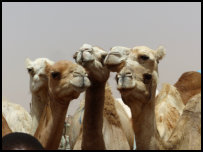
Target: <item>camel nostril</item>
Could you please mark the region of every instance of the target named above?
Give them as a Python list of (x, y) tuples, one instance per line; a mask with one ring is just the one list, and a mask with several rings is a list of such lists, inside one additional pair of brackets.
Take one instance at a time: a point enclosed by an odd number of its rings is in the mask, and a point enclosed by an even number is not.
[(151, 83), (150, 82), (152, 78), (152, 75), (147, 73), (143, 75), (143, 80), (145, 84)]
[(131, 72), (127, 72), (123, 75), (126, 77), (132, 77), (132, 73)]

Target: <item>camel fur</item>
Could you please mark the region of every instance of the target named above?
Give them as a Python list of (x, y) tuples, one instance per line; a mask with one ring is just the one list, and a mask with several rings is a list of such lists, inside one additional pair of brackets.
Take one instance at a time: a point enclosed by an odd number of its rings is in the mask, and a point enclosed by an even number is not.
[[(155, 91), (157, 86), (158, 74), (158, 67), (157, 65), (162, 57), (161, 58), (160, 54), (164, 55), (166, 53), (160, 53), (160, 51), (156, 51), (159, 55), (154, 54), (154, 59), (147, 55), (136, 56), (132, 56), (127, 59), (122, 67), (123, 68), (119, 67), (117, 77), (117, 82), (118, 86), (117, 87), (121, 94), (123, 101), (130, 107), (132, 114), (133, 122), (133, 126), (135, 134), (137, 149), (171, 149), (167, 146), (170, 142), (168, 141), (172, 140), (173, 146), (178, 147), (177, 149), (180, 149), (187, 145), (191, 145), (194, 147), (198, 147), (198, 143), (194, 141), (190, 140), (186, 140), (181, 145), (178, 140), (174, 141), (172, 137), (166, 142), (161, 138), (157, 129), (156, 119), (155, 114), (155, 106), (156, 102), (155, 95)], [(180, 122), (187, 122), (187, 126), (193, 127), (189, 122), (193, 117), (195, 118), (194, 114), (189, 114), (190, 118), (188, 121), (185, 117), (183, 113), (178, 120), (176, 119), (177, 122), (174, 128), (179, 128), (183, 127)], [(198, 132), (199, 127), (194, 127), (189, 134), (198, 139), (202, 137)], [(187, 129), (182, 131), (187, 135), (180, 134), (180, 130), (174, 129), (171, 135), (176, 134), (181, 136), (182, 139), (185, 136), (189, 138), (186, 132)], [(177, 104), (172, 103), (173, 107), (177, 107), (181, 102)], [(180, 101), (181, 97), (179, 94), (179, 99), (173, 101)], [(182, 110), (180, 105), (176, 110)], [(199, 123), (200, 117), (196, 119)], [(150, 61), (152, 66), (149, 65)], [(170, 148), (175, 149), (177, 148)]]
[(12, 133), (12, 131), (8, 125), (8, 124), (6, 120), (3, 115), (2, 113), (2, 137), (10, 133)]
[(39, 125), (36, 131), (34, 136), (39, 140), (45, 149), (58, 149), (60, 142), (64, 125), (64, 123), (68, 107), (71, 100), (78, 98), (81, 92), (85, 91), (87, 87), (91, 86), (90, 85), (90, 82), (84, 69), (80, 66), (71, 62), (67, 61), (59, 61), (52, 65), (48, 64), (50, 63), (46, 63), (46, 69), (45, 69), (48, 76), (48, 101), (44, 109), (40, 119)]
[[(91, 83), (91, 87), (87, 89), (85, 96), (85, 109), (84, 114), (83, 123), (80, 130), (81, 130), (73, 149), (117, 149), (131, 149), (133, 146), (133, 132), (128, 134), (128, 137), (131, 136), (131, 141), (128, 141), (127, 136), (121, 124), (121, 120), (119, 116), (125, 117), (123, 121), (127, 122), (129, 125), (128, 132), (132, 129), (130, 125), (131, 124), (130, 120), (124, 110), (117, 113), (115, 106), (115, 100), (113, 97), (109, 87), (106, 83), (109, 77), (109, 70), (103, 64), (104, 59), (107, 53), (103, 49), (86, 44), (84, 44), (80, 49), (80, 50), (75, 53), (74, 57), (77, 63), (81, 64), (86, 70), (90, 79)], [(122, 109), (122, 106), (119, 107)], [(132, 143), (130, 146), (130, 142)]]

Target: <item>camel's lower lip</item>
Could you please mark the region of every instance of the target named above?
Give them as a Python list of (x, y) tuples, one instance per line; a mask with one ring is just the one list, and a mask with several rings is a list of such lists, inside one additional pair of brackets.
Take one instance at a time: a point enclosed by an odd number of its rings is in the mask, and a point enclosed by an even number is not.
[(123, 93), (126, 92), (132, 91), (134, 89), (132, 88), (118, 88), (119, 91)]
[(87, 88), (87, 86), (84, 86), (80, 87), (74, 86), (76, 91), (81, 92), (85, 91)]

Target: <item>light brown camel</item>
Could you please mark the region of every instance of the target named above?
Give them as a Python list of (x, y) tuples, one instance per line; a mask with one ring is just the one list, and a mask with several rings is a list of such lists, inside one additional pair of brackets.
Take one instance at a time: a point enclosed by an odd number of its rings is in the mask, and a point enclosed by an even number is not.
[(3, 115), (2, 113), (2, 137), (10, 133), (12, 133), (12, 131), (8, 125), (6, 120)]
[(47, 63), (46, 67), (46, 71), (48, 75), (48, 95), (47, 104), (46, 104), (41, 117), (40, 120), (39, 125), (36, 131), (34, 136), (39, 140), (46, 150), (47, 149), (58, 149), (61, 138), (64, 125), (64, 123), (67, 111), (70, 101), (77, 98), (80, 94), (82, 92), (86, 90), (86, 88), (90, 86), (90, 82), (84, 69), (84, 68), (79, 65), (73, 63), (68, 61), (60, 61), (53, 64), (55, 65), (50, 65)]
[(47, 103), (48, 93), (48, 80), (47, 75), (45, 71), (45, 66), (46, 66), (45, 62), (46, 62), (52, 65), (54, 64), (54, 62), (46, 58), (38, 58), (32, 62), (28, 57), (25, 62), (26, 63), (26, 67), (30, 77), (30, 90), (32, 94), (32, 97), (30, 105), (30, 114), (32, 118), (32, 129), (31, 133), (33, 136), (38, 126), (40, 119), (42, 113), (46, 103)]
[(156, 97), (155, 106), (155, 113), (157, 129), (161, 138), (165, 141), (167, 141), (171, 135), (179, 119), (182, 114), (183, 110), (185, 107), (185, 106), (181, 98), (180, 94), (177, 89), (173, 85), (167, 84), (163, 84), (162, 88), (160, 92)]
[[(133, 122), (136, 140), (137, 149), (160, 149), (158, 148), (168, 149), (168, 147), (164, 145), (160, 146), (161, 145), (160, 141), (162, 141), (160, 137), (156, 128), (155, 113), (155, 99), (154, 90), (156, 86), (156, 80), (157, 74), (153, 72), (151, 73), (141, 66), (137, 65), (132, 69), (136, 71), (130, 71), (134, 74), (131, 78), (125, 77), (123, 78), (125, 82), (121, 82), (123, 80), (119, 77), (120, 86), (118, 82), (118, 87), (121, 92), (123, 101), (128, 104), (131, 109), (134, 113), (134, 115), (132, 111), (133, 118)], [(192, 113), (184, 117), (184, 115), (179, 118), (179, 122), (176, 124), (176, 128), (183, 128), (185, 124), (189, 124), (187, 126), (191, 128), (189, 134), (198, 139), (201, 137), (200, 132), (198, 132), (202, 125), (193, 126), (190, 122), (193, 117), (197, 119), (197, 122), (200, 122), (200, 117), (195, 117)], [(198, 149), (200, 140), (185, 140), (180, 146), (179, 142), (173, 142), (173, 146), (176, 145), (175, 147), (183, 148), (185, 146), (189, 145), (194, 148)], [(179, 130), (172, 134), (179, 135), (179, 141), (186, 136), (190, 139), (187, 134), (188, 130), (184, 130), (176, 129)], [(132, 70), (127, 66), (125, 66), (118, 76), (123, 75), (129, 74), (129, 69)], [(131, 69), (135, 63), (134, 63), (130, 65)], [(129, 85), (134, 83), (135, 86)], [(169, 140), (175, 141), (170, 138)], [(151, 78), (151, 83), (150, 81)]]
[[(184, 106), (180, 94), (175, 87), (169, 84), (164, 84), (157, 98), (155, 104), (156, 102), (155, 108), (156, 116), (157, 128), (161, 138), (167, 141), (171, 134), (173, 129), (175, 126), (179, 118), (182, 113)], [(126, 62), (126, 60), (133, 61), (137, 61), (137, 63), (141, 65), (150, 71), (156, 71), (158, 76), (158, 66), (159, 60), (161, 60), (165, 54), (165, 50), (161, 45), (157, 50), (153, 50), (145, 46), (137, 46), (131, 49), (126, 47), (117, 46), (112, 48), (105, 59), (104, 63), (105, 63), (110, 70), (114, 72), (118, 72), (125, 66)]]
[(165, 140), (163, 141), (167, 141), (171, 135), (179, 119), (183, 112), (184, 107), (185, 109), (185, 104), (188, 102), (190, 98), (197, 94), (201, 92), (201, 75), (199, 72), (192, 71), (183, 73), (174, 86), (169, 84), (164, 84), (158, 96), (156, 97), (155, 112), (157, 126), (160, 136)]
[(201, 93), (199, 93), (190, 98), (187, 103), (182, 115), (177, 124), (175, 129), (173, 130), (172, 134), (167, 142), (161, 143), (164, 145), (159, 145), (164, 149), (174, 149), (179, 150), (177, 149), (186, 150), (200, 150), (201, 148)]
[[(130, 120), (127, 115), (125, 115), (124, 111), (120, 111), (120, 113), (117, 113), (115, 100), (112, 95), (111, 91), (109, 87), (106, 83), (109, 77), (109, 70), (103, 65), (103, 61), (107, 53), (103, 49), (86, 44), (84, 44), (79, 51), (75, 53), (74, 57), (77, 63), (81, 64), (86, 70), (90, 79), (92, 85), (87, 89), (85, 96), (85, 108), (83, 122), (82, 126), (81, 131), (73, 148), (74, 149), (98, 149), (96, 150), (103, 149), (129, 149), (133, 147), (133, 130), (131, 134), (130, 132), (132, 129)], [(128, 125), (128, 127), (124, 128), (120, 121), (125, 121)], [(123, 118), (118, 117), (122, 115)]]
[[(118, 85), (117, 87), (121, 94), (123, 101), (130, 107), (132, 114), (133, 122), (133, 126), (135, 134), (136, 142), (137, 149), (169, 149), (168, 142), (164, 142), (161, 138), (158, 132), (156, 123), (155, 112), (155, 92), (157, 85), (158, 75), (157, 70), (152, 70), (147, 68), (136, 61), (128, 60), (123, 67), (117, 74), (117, 81)], [(199, 143), (191, 140), (190, 141), (186, 140), (182, 145), (182, 147), (189, 145), (193, 145), (193, 147), (198, 147)], [(194, 134), (199, 138), (200, 134), (197, 133), (199, 128), (194, 127), (193, 130)], [(181, 136), (180, 138), (184, 138), (186, 135), (182, 135), (177, 131), (171, 135), (175, 134), (175, 133)], [(183, 127), (179, 121), (175, 127)], [(182, 115), (179, 120), (187, 121)], [(180, 142), (176, 142), (172, 144), (174, 144), (178, 147)], [(192, 115), (188, 115), (192, 117), (190, 118), (195, 117)], [(191, 124), (190, 127), (193, 127)]]

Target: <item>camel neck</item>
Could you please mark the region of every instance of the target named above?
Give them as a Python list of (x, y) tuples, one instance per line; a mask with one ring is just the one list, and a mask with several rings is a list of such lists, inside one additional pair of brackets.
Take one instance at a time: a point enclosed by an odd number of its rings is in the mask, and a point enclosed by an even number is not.
[(105, 149), (105, 146), (102, 132), (103, 124), (103, 113), (104, 105), (105, 87), (106, 83), (100, 83), (90, 82), (93, 84), (86, 90), (85, 99), (85, 107), (83, 125), (83, 132), (82, 149)]
[(46, 89), (43, 89), (36, 93), (32, 93), (32, 100), (30, 110), (30, 114), (32, 118), (32, 134), (34, 134), (39, 124), (40, 118), (41, 116), (46, 103), (49, 101), (47, 101), (48, 99), (48, 88), (44, 88)]
[(137, 150), (141, 150), (154, 149), (154, 147), (155, 145), (151, 143), (151, 142), (155, 136), (157, 128), (156, 130), (155, 114), (154, 107), (154, 103), (153, 101), (149, 101), (152, 103), (148, 103), (144, 105), (139, 105), (137, 106), (142, 106), (142, 113), (141, 111), (138, 115), (137, 112), (134, 110), (130, 110), (132, 111), (133, 127), (135, 134), (136, 144)]
[(49, 100), (44, 109), (42, 115), (40, 119), (39, 125), (36, 131), (34, 136), (39, 140), (45, 149), (58, 149), (60, 142), (63, 130), (65, 118), (66, 118), (66, 114), (68, 109), (69, 102), (68, 100), (66, 105), (60, 103), (60, 101), (53, 100), (50, 96)]
[(157, 149), (157, 144), (156, 139), (160, 137), (159, 136), (156, 125), (155, 112), (155, 90), (156, 90), (155, 88), (153, 92), (152, 90), (149, 100), (145, 100), (141, 101), (140, 99), (134, 97), (133, 95), (131, 96), (123, 97), (122, 95), (122, 99), (126, 101), (130, 104), (129, 106), (131, 110), (132, 113), (133, 127), (135, 135), (136, 143), (137, 150), (142, 150)]

